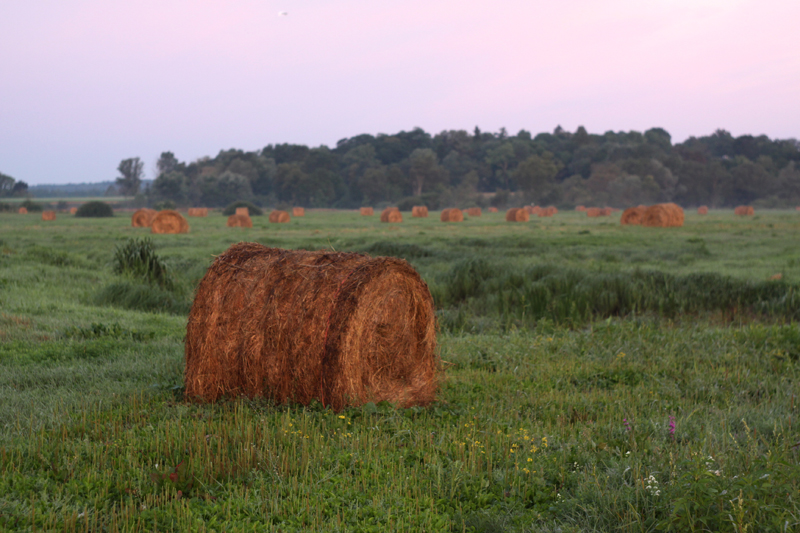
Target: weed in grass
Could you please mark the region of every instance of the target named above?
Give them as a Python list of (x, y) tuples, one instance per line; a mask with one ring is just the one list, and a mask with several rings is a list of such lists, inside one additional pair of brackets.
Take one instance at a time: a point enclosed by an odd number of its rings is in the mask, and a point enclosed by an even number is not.
[(152, 239), (145, 237), (140, 239), (130, 238), (123, 244), (117, 246), (114, 252), (113, 271), (118, 274), (126, 274), (143, 281), (157, 285), (164, 289), (171, 289), (175, 285), (166, 262), (156, 254)]

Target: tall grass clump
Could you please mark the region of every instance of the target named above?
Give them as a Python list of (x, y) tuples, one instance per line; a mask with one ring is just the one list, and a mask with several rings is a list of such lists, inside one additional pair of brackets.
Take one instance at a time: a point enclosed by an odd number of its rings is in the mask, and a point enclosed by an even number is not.
[(175, 285), (166, 262), (156, 254), (153, 242), (148, 237), (140, 239), (130, 238), (123, 244), (116, 247), (113, 262), (113, 271), (118, 274), (129, 275), (135, 278), (168, 290), (173, 289)]

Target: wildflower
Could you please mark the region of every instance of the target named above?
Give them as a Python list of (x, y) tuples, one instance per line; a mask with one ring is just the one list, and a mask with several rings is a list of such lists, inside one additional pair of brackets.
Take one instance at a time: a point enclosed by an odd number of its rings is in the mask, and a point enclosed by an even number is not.
[(547, 437), (543, 437), (542, 440), (542, 444), (546, 449), (548, 446), (548, 444)]
[(622, 358), (626, 356), (627, 355), (623, 352), (620, 352), (617, 356), (618, 358)]
[(344, 419), (347, 418), (343, 415), (339, 415), (338, 419), (339, 418), (340, 419)]
[(628, 418), (623, 418), (623, 422), (624, 426), (626, 429), (626, 431), (631, 431), (631, 427), (627, 419)]
[(675, 424), (675, 417), (670, 415), (669, 418), (669, 433), (670, 437), (674, 440), (675, 436), (676, 425)]

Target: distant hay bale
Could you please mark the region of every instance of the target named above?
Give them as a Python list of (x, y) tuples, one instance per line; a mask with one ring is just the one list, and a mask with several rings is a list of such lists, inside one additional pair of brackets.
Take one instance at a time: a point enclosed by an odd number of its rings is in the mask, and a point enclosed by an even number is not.
[(770, 276), (769, 276), (768, 280), (773, 281), (777, 281), (782, 279), (782, 273), (777, 273)]
[(474, 217), (480, 217), (482, 216), (482, 212), (480, 207), (473, 207), (466, 209), (467, 216)]
[(523, 208), (529, 215), (534, 214), (536, 214), (535, 206), (527, 205), (525, 206), (523, 206)]
[(558, 210), (555, 206), (547, 206), (549, 207), (539, 208), (537, 215), (540, 217), (551, 217), (556, 214), (557, 214)]
[(643, 216), (642, 225), (649, 227), (681, 227), (684, 223), (684, 213), (683, 209), (673, 203), (658, 204), (648, 207)]
[(708, 207), (704, 205), (699, 207), (698, 206), (697, 213), (700, 215), (707, 215), (708, 213)]
[(398, 208), (394, 207), (390, 207), (383, 210), (380, 217), (380, 222), (393, 223), (399, 223), (403, 221), (402, 215)]
[(464, 220), (463, 213), (460, 209), (454, 208), (450, 208), (442, 211), (440, 217), (440, 222), (461, 222)]
[(747, 206), (741, 205), (734, 208), (734, 214), (741, 216), (750, 216), (754, 215), (754, 208), (751, 206)]
[(292, 212), (292, 216), (299, 217), (304, 217), (305, 215), (305, 211), (303, 207), (293, 207)]
[(23, 207), (20, 207), (18, 210), (18, 214), (28, 214), (28, 212), (27, 208)]
[(77, 212), (78, 208), (76, 207), (72, 207), (69, 209), (69, 213), (73, 215), (75, 215)]
[(207, 217), (208, 215), (208, 208), (189, 208), (188, 211), (188, 216), (195, 217)]
[(579, 205), (575, 207), (575, 211), (581, 212), (585, 212), (587, 208), (583, 205)]
[(620, 221), (620, 225), (641, 225), (645, 213), (647, 208), (642, 206), (628, 208), (623, 212)]
[(417, 218), (428, 218), (429, 214), (427, 206), (412, 206), (412, 217)]
[(361, 207), (360, 210), (360, 215), (363, 216), (373, 216), (374, 214), (374, 209), (371, 207)]
[(597, 217), (604, 216), (603, 213), (602, 209), (595, 207), (590, 207), (585, 210), (587, 217)]
[(606, 207), (601, 209), (601, 216), (610, 216), (615, 212), (615, 208)]
[(54, 211), (43, 211), (42, 214), (42, 220), (45, 221), (51, 221), (56, 219), (56, 212)]
[(224, 396), (265, 397), (277, 403), (295, 402), (306, 406), (315, 400), (338, 411), (345, 407), (388, 401), (403, 407), (427, 405), (435, 399), (440, 361), (436, 353), (436, 330), (433, 300), (425, 282), (407, 262), (399, 259), (349, 253), (296, 251), (268, 248), (256, 243), (237, 243), (216, 259), (198, 286), (188, 320), (185, 345), (185, 396), (202, 401), (215, 401)]
[(236, 227), (251, 228), (253, 227), (252, 220), (249, 216), (245, 215), (235, 214), (228, 217), (227, 222), (227, 227)]
[[(497, 213), (499, 208), (492, 206), (488, 208), (488, 212), (493, 213)], [(798, 208), (799, 209), (800, 211), (800, 208)]]
[(189, 225), (185, 218), (179, 212), (172, 210), (162, 210), (157, 213), (151, 224), (151, 233), (158, 234), (168, 234), (189, 233)]
[(158, 213), (155, 209), (143, 208), (136, 211), (132, 216), (132, 227), (151, 227), (154, 219)]
[(244, 215), (249, 216), (249, 211), (248, 207), (237, 207), (235, 211), (235, 214), (240, 215)]
[[(279, 210), (273, 210), (269, 216), (269, 223), (286, 223), (290, 222), (290, 217), (288, 212)], [(237, 214), (239, 214), (238, 209), (237, 210)]]
[(525, 222), (529, 221), (529, 215), (527, 211), (523, 208), (510, 208), (506, 213), (506, 221), (511, 222)]

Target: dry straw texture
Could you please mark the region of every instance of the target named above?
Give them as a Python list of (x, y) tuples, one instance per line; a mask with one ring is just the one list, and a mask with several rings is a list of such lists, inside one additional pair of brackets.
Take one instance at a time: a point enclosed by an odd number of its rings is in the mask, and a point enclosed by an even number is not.
[(754, 215), (754, 209), (752, 206), (748, 206), (740, 205), (742, 206), (737, 206), (734, 210), (734, 215), (747, 216)]
[(269, 218), (269, 223), (286, 223), (290, 222), (290, 217), (287, 211), (274, 210), (270, 213)]
[(54, 211), (43, 211), (42, 214), (42, 220), (44, 221), (48, 221), (55, 220), (56, 218), (56, 212)]
[(427, 206), (412, 206), (412, 217), (419, 218), (427, 218), (429, 215)]
[(454, 208), (450, 208), (442, 211), (440, 218), (441, 222), (461, 222), (464, 220), (463, 213), (460, 209)]
[(482, 212), (480, 207), (473, 207), (466, 209), (467, 216), (474, 217), (478, 217), (482, 216)]
[(535, 206), (526, 205), (521, 209), (524, 209), (529, 215), (534, 214), (536, 213), (535, 208)]
[(305, 211), (303, 207), (293, 207), (292, 212), (292, 216), (299, 217), (304, 217), (305, 215)]
[(398, 223), (403, 221), (402, 215), (397, 207), (391, 207), (386, 209), (381, 213), (380, 220), (381, 222), (394, 223)]
[(556, 214), (557, 214), (558, 211), (556, 207), (552, 206), (547, 206), (549, 207), (539, 208), (537, 215), (540, 217), (551, 217)]
[(208, 208), (189, 208), (188, 211), (188, 216), (195, 217), (204, 217), (208, 216)]
[(644, 206), (640, 206), (636, 207), (632, 207), (625, 210), (622, 214), (620, 221), (621, 225), (641, 225), (645, 213), (647, 208)]
[[(488, 212), (492, 213), (496, 213), (498, 212), (498, 208), (493, 206), (488, 208)], [(799, 209), (800, 211), (800, 208), (798, 208)]]
[(228, 217), (227, 222), (227, 227), (236, 227), (251, 228), (253, 227), (252, 220), (249, 216), (245, 215), (239, 215), (235, 214)]
[(18, 213), (21, 214), (27, 214), (28, 212), (27, 208), (23, 207), (21, 207), (18, 209)]
[(361, 216), (373, 216), (374, 214), (374, 209), (371, 207), (362, 207), (361, 206), (360, 211)]
[(189, 233), (189, 225), (185, 218), (178, 212), (171, 210), (164, 210), (157, 213), (152, 222), (151, 229), (151, 233), (160, 234), (166, 234)]
[(603, 215), (603, 211), (601, 208), (593, 207), (588, 207), (590, 208), (586, 208), (585, 212), (588, 217), (596, 217), (605, 216)]
[(704, 205), (699, 207), (698, 206), (697, 213), (700, 215), (707, 215), (708, 213), (708, 207)]
[(506, 221), (511, 222), (525, 222), (529, 221), (529, 215), (527, 211), (523, 208), (512, 208), (507, 211), (506, 216)]
[(69, 213), (73, 215), (77, 213), (78, 208), (76, 207), (72, 207), (69, 209)]
[(613, 208), (607, 207), (601, 209), (601, 216), (611, 216), (615, 211), (619, 211)]
[(249, 216), (249, 211), (248, 207), (237, 207), (235, 213), (235, 214), (240, 215), (245, 215)]
[(662, 204), (658, 204), (648, 207), (644, 215), (642, 222), (642, 226), (655, 227), (681, 227), (684, 223), (684, 213), (683, 209), (673, 203), (666, 203)]
[(428, 287), (412, 267), (403, 260), (348, 253), (294, 251), (270, 248), (254, 243), (238, 243), (216, 258), (198, 287), (188, 321), (185, 348), (185, 390), (188, 397), (211, 402), (225, 396), (266, 397), (278, 403), (295, 402), (306, 405), (315, 399), (337, 411), (349, 405), (388, 401), (404, 407), (428, 404), (435, 399), (440, 362), (436, 353), (436, 333), (434, 307)]
[(152, 209), (147, 208), (143, 208), (136, 211), (132, 216), (132, 227), (151, 227), (153, 221), (158, 213), (157, 211)]
[(585, 212), (587, 208), (586, 207), (582, 205), (579, 205), (575, 207), (575, 211), (584, 212)]

